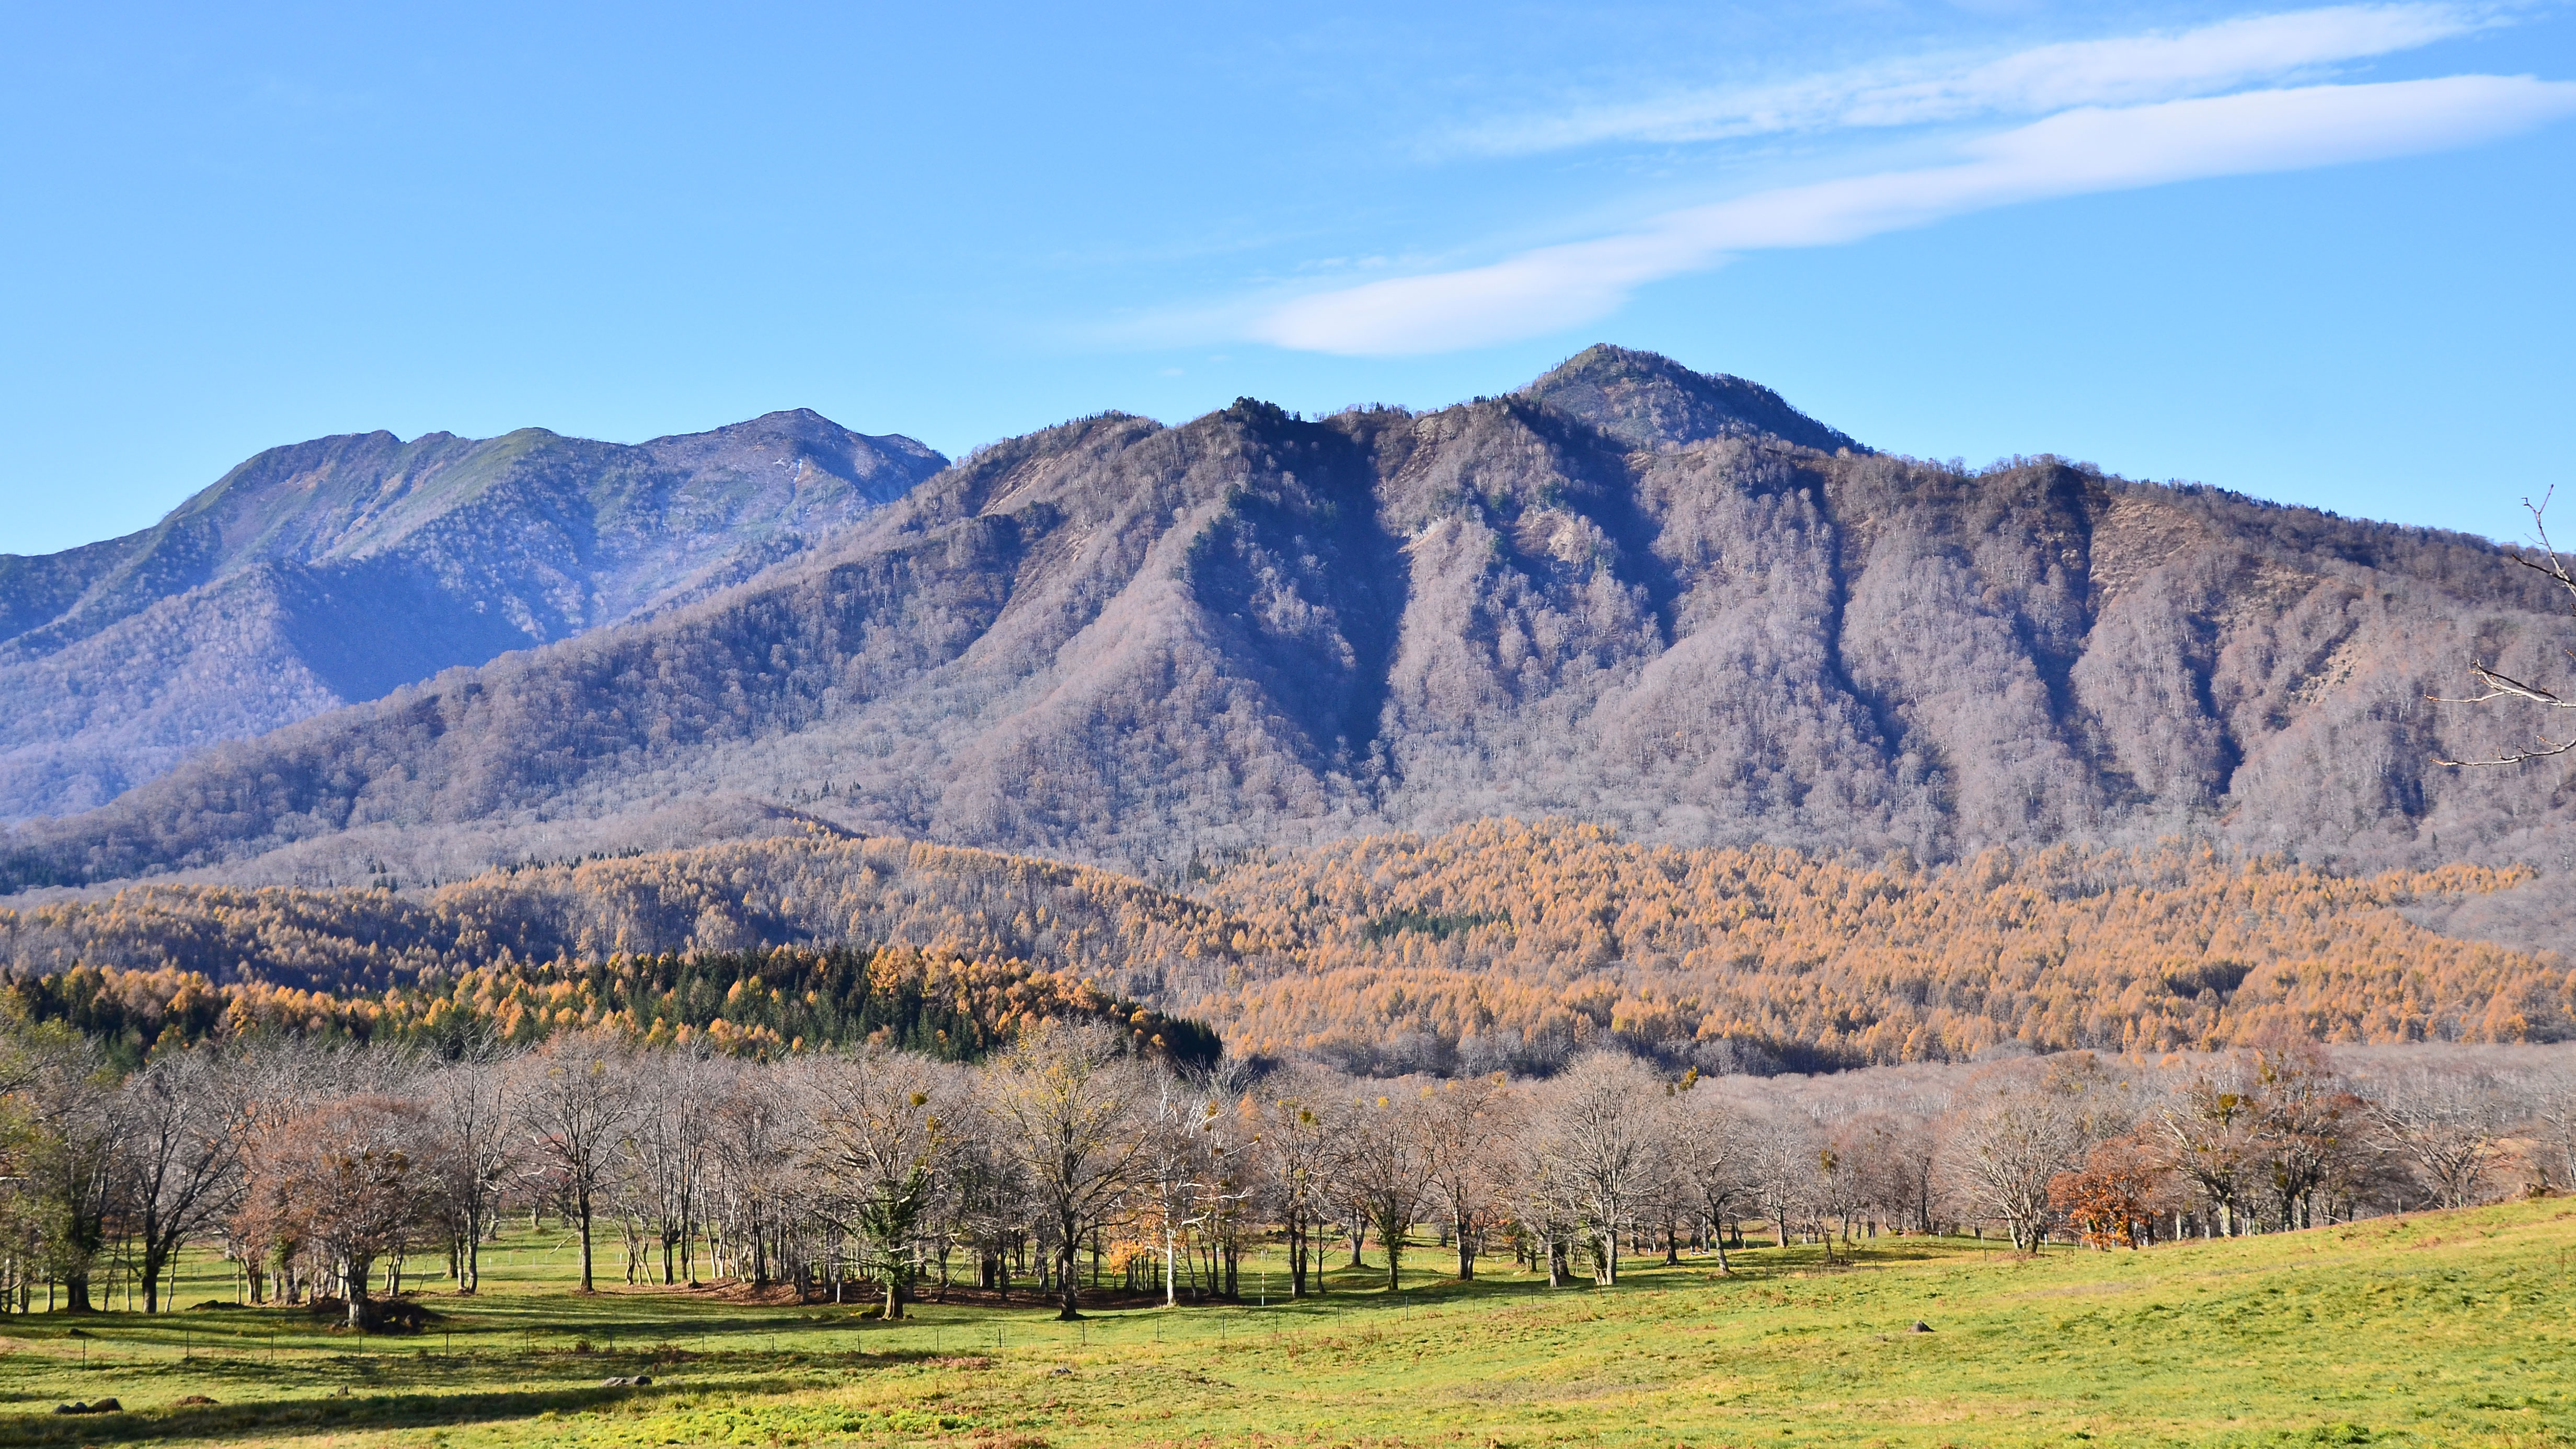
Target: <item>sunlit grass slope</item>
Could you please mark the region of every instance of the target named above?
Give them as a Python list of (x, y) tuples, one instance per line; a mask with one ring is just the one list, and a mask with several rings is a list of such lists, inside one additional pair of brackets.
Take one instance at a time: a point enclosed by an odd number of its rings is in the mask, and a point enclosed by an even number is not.
[[(1808, 1248), (1744, 1253), (1731, 1280), (1706, 1263), (1642, 1268), (1616, 1290), (1550, 1289), (1503, 1271), (1467, 1290), (1423, 1272), (1398, 1296), (1348, 1283), (1320, 1304), (1104, 1312), (1083, 1326), (1054, 1324), (1045, 1310), (921, 1306), (914, 1322), (883, 1326), (852, 1308), (748, 1308), (658, 1289), (571, 1296), (560, 1235), (522, 1232), (503, 1243), (479, 1300), (428, 1297), (448, 1318), (419, 1336), (353, 1340), (298, 1313), (238, 1309), (0, 1319), (0, 1442), (397, 1445), (924, 1444), (1811, 1445), (2311, 1444), (2534, 1445), (2576, 1441), (2576, 1295), (2566, 1286), (2576, 1207), (2561, 1199), (2142, 1253), (2057, 1252), (2026, 1262), (1965, 1241), (1882, 1239), (1830, 1269)], [(119, 1416), (55, 1417), (55, 1403), (111, 1395), (128, 1407)], [(212, 1270), (182, 1301), (230, 1295)], [(603, 1388), (602, 1378), (641, 1373), (650, 1388)]]

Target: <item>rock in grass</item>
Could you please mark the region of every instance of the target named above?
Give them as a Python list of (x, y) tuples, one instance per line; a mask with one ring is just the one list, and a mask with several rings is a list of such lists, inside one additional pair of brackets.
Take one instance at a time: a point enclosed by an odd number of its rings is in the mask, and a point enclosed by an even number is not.
[(93, 1402), (78, 1402), (59, 1404), (51, 1412), (55, 1414), (89, 1414), (122, 1412), (121, 1402), (113, 1397), (106, 1397)]
[(614, 1376), (602, 1380), (600, 1387), (638, 1387), (649, 1386), (652, 1382), (650, 1375), (636, 1375), (632, 1376)]
[(191, 1394), (172, 1401), (172, 1407), (201, 1407), (216, 1406), (218, 1401), (210, 1397), (199, 1394)]

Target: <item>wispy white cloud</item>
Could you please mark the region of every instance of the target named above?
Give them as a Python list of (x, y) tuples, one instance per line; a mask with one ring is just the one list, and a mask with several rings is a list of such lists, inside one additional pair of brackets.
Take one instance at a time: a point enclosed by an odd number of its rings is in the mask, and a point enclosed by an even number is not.
[(2321, 68), (2414, 49), (2494, 24), (2491, 13), (2450, 4), (2396, 3), (2336, 6), (2237, 18), (2188, 30), (2046, 45), (1987, 60), (1944, 58), (1878, 66), (1766, 86), (1691, 91), (1658, 99), (1489, 122), (1445, 137), (1445, 149), (1503, 155), (1526, 154), (1611, 142), (1685, 142), (1817, 129), (1902, 126), (1993, 116), (2034, 116), (2076, 106), (2130, 105), (2213, 94), (2255, 83), (2312, 75)]
[(1962, 162), (1782, 188), (1670, 213), (1623, 234), (1527, 251), (1489, 265), (1381, 281), (1298, 298), (1256, 316), (1248, 331), (1259, 340), (1295, 349), (1357, 355), (1421, 354), (1516, 340), (1596, 320), (1616, 309), (1641, 284), (1721, 264), (1733, 252), (1843, 243), (1964, 213), (2039, 199), (2145, 187), (2198, 178), (2280, 171), (2449, 149), (2506, 135), (2576, 112), (2576, 83), (2470, 74), (2416, 81), (2274, 89), (2122, 107), (2084, 106), (1968, 143)]

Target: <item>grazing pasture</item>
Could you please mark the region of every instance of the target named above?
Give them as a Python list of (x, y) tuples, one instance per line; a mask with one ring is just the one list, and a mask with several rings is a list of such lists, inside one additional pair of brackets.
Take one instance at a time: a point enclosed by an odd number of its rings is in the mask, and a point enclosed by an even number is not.
[[(1324, 1299), (1261, 1303), (1284, 1279), (1274, 1259), (1248, 1263), (1243, 1304), (1094, 1308), (1083, 1323), (1061, 1323), (1035, 1292), (1009, 1305), (924, 1302), (890, 1325), (866, 1305), (792, 1304), (730, 1290), (610, 1287), (579, 1296), (568, 1234), (519, 1224), (486, 1250), (482, 1293), (460, 1298), (434, 1282), (414, 1300), (432, 1315), (420, 1333), (353, 1335), (300, 1308), (32, 1314), (0, 1317), (0, 1442), (35, 1446), (116, 1443), (382, 1446), (905, 1445), (1845, 1445), (2290, 1444), (2538, 1445), (2576, 1441), (2576, 1294), (2568, 1287), (2576, 1202), (2550, 1198), (2131, 1252), (2055, 1248), (2029, 1259), (1971, 1239), (1880, 1236), (1828, 1268), (1812, 1246), (1746, 1249), (1724, 1277), (1710, 1258), (1635, 1262), (1616, 1287), (1548, 1287), (1496, 1257), (1473, 1285), (1407, 1269), (1402, 1290), (1387, 1292), (1383, 1264), (1338, 1269)], [(231, 1303), (229, 1266), (191, 1255), (178, 1301)], [(55, 1406), (106, 1397), (122, 1411), (65, 1416)], [(1437, 1265), (1442, 1254), (1422, 1243), (1409, 1261)]]

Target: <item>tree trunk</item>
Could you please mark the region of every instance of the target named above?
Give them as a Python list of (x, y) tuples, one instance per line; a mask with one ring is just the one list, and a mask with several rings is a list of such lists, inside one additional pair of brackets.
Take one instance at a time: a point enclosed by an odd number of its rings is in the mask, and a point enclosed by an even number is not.
[(346, 1326), (353, 1331), (366, 1332), (373, 1328), (373, 1319), (366, 1291), (367, 1279), (373, 1265), (368, 1260), (360, 1259), (351, 1261), (347, 1268), (345, 1288), (346, 1298)]
[(593, 1294), (592, 1210), (589, 1194), (585, 1191), (576, 1195), (575, 1207), (577, 1211), (580, 1254), (580, 1278), (578, 1291), (583, 1294)]
[(91, 1300), (89, 1276), (85, 1271), (76, 1275), (69, 1275), (64, 1278), (65, 1305), (63, 1311), (84, 1314), (96, 1311)]
[(168, 1248), (160, 1244), (147, 1240), (144, 1250), (143, 1276), (146, 1314), (158, 1312), (160, 1303), (159, 1278), (171, 1255)]
[(1061, 1290), (1061, 1307), (1057, 1321), (1074, 1321), (1079, 1319), (1076, 1262), (1078, 1236), (1073, 1223), (1067, 1223), (1061, 1246), (1062, 1270), (1058, 1276)]

